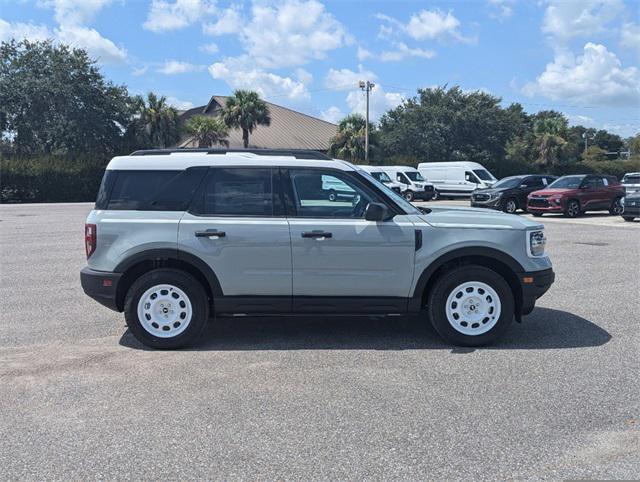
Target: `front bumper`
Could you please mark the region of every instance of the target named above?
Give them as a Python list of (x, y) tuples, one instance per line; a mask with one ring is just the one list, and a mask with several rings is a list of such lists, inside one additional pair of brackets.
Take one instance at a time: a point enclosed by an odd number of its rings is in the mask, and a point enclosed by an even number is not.
[(565, 209), (563, 205), (559, 204), (555, 204), (546, 206), (533, 206), (529, 203), (527, 206), (527, 212), (534, 213), (563, 213)]
[(433, 187), (426, 187), (425, 190), (421, 191), (413, 191), (414, 197), (417, 200), (428, 201), (434, 198), (435, 190)]
[(534, 309), (536, 300), (546, 293), (553, 283), (555, 279), (555, 274), (551, 268), (545, 270), (530, 272), (525, 272), (518, 275), (521, 288), (522, 298), (520, 306), (516, 314), (516, 318), (520, 321), (521, 316), (529, 314)]
[(118, 306), (117, 292), (118, 284), (122, 276), (122, 273), (103, 272), (90, 269), (88, 266), (81, 270), (80, 274), (81, 284), (85, 294), (112, 310), (120, 312), (122, 308)]
[(486, 200), (488, 201), (482, 201), (474, 200), (472, 196), (470, 203), (471, 207), (481, 208), (485, 208), (498, 210), (502, 210), (501, 198)]
[(625, 205), (623, 211), (622, 216), (629, 216), (640, 217), (640, 206), (633, 206)]

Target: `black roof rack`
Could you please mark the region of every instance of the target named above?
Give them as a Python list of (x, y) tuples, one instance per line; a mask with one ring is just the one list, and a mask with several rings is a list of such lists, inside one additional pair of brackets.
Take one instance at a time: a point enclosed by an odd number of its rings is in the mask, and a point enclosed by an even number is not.
[(158, 155), (168, 155), (174, 153), (197, 153), (216, 154), (220, 155), (228, 153), (250, 153), (258, 155), (273, 156), (285, 156), (301, 159), (332, 160), (331, 158), (319, 151), (296, 149), (236, 149), (214, 148), (177, 148), (173, 149), (163, 149), (137, 150), (129, 155), (133, 156)]

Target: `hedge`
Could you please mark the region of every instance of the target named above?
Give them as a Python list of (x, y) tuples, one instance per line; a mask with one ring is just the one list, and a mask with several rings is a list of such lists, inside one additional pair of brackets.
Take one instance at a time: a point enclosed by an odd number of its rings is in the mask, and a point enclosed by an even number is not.
[(5, 203), (38, 202), (71, 202), (94, 201), (102, 178), (107, 161), (103, 160), (71, 159), (56, 157), (43, 157), (30, 159), (6, 158), (0, 159), (0, 202)]

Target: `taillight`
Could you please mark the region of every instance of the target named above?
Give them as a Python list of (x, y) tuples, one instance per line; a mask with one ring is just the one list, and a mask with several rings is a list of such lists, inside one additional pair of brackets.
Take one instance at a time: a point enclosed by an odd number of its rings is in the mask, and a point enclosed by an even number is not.
[(87, 259), (93, 254), (96, 248), (97, 236), (96, 229), (97, 229), (95, 224), (90, 224), (86, 223), (85, 226), (85, 243), (86, 255)]

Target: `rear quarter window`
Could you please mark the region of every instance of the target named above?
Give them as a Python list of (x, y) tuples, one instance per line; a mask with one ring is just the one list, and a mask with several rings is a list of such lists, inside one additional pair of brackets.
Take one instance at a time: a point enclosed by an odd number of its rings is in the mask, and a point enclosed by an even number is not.
[(187, 209), (194, 194), (206, 172), (206, 167), (196, 167), (185, 170), (131, 170), (109, 171), (105, 174), (96, 205), (96, 209), (121, 210), (166, 211), (183, 211)]

